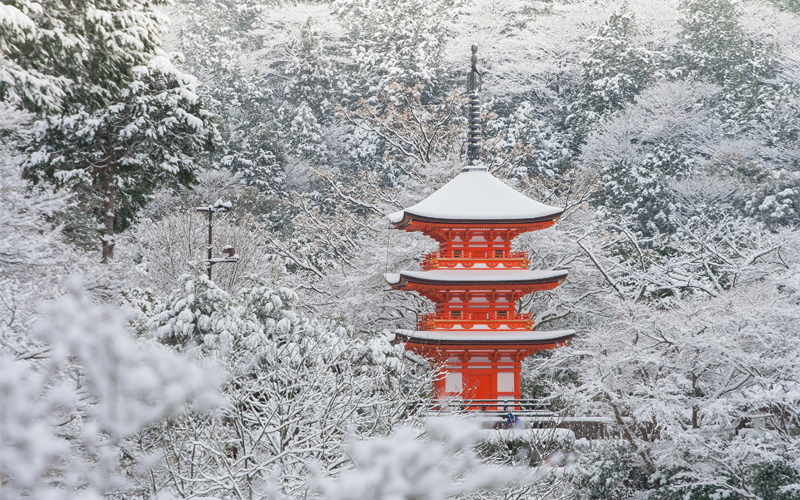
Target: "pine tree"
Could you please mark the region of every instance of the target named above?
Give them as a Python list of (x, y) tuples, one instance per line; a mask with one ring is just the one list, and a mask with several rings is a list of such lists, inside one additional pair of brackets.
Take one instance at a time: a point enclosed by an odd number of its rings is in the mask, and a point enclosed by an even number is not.
[(196, 81), (176, 70), (162, 55), (153, 59), (148, 67), (137, 67), (134, 79), (106, 106), (94, 108), (76, 106), (72, 113), (46, 116), (37, 123), (35, 138), (29, 147), (30, 155), (26, 165), (25, 176), (35, 183), (43, 181), (78, 192), (81, 200), (97, 219), (102, 245), (102, 258), (104, 262), (113, 257), (115, 242), (114, 235), (128, 227), (156, 189), (165, 186), (191, 185), (196, 179), (194, 156), (212, 145), (216, 135), (210, 114), (204, 111), (195, 92)]
[(652, 81), (655, 71), (655, 55), (644, 47), (637, 45), (638, 28), (633, 15), (626, 7), (613, 14), (598, 30), (595, 36), (590, 39), (591, 55), (582, 63), (583, 69), (585, 104), (595, 115), (601, 115), (618, 110), (633, 99)]
[(259, 32), (261, 10), (263, 6), (252, 0), (236, 0), (210, 1), (178, 2), (174, 13), (184, 21), (184, 27), (178, 34), (188, 71), (201, 77), (204, 83), (198, 92), (211, 110), (221, 118), (222, 125), (223, 145), (203, 165), (212, 168), (221, 166), (241, 175), (241, 179), (246, 185), (256, 187), (261, 193), (269, 195), (283, 191), (285, 178), (285, 147), (280, 137), (282, 129), (276, 110), (280, 102), (280, 95), (270, 77), (271, 71), (265, 71), (254, 64), (257, 59), (253, 52), (263, 49), (265, 36)]
[(746, 82), (768, 74), (772, 68), (771, 47), (760, 43), (747, 37), (739, 21), (735, 5), (730, 0), (687, 0), (681, 6), (685, 17), (680, 22), (682, 29), (679, 35), (676, 57), (680, 65), (679, 69), (683, 75), (707, 78), (721, 85), (739, 82)]
[(443, 82), (443, 55), (449, 24), (455, 18), (460, 0), (414, 0), (399, 2), (388, 0), (339, 0), (334, 5), (335, 10), (348, 32), (353, 45), (350, 52), (355, 64), (354, 80), (351, 86), (351, 101), (355, 102), (360, 97), (375, 97), (380, 93), (390, 91), (389, 86), (393, 81), (410, 87), (421, 82), (428, 96), (436, 94)]
[[(22, 0), (14, 1), (5, 6), (27, 14), (26, 31), (2, 32), (4, 51), (19, 75), (5, 91), (4, 96), (39, 114), (25, 170), (26, 177), (34, 183), (43, 181), (75, 191), (86, 210), (97, 218), (104, 262), (113, 257), (114, 234), (130, 224), (151, 193), (160, 186), (190, 185), (194, 179), (194, 156), (215, 141), (216, 129), (195, 93), (197, 83), (195, 79), (178, 71), (161, 48), (167, 20), (155, 9), (164, 3), (159, 0), (106, 0), (91, 4), (50, 2), (42, 6)], [(30, 92), (30, 75), (43, 75), (55, 90), (41, 93)]]
[(288, 62), (282, 70), (289, 80), (283, 90), (284, 101), (279, 110), (279, 114), (283, 129), (286, 133), (289, 152), (292, 156), (313, 162), (320, 162), (327, 151), (323, 140), (326, 133), (325, 126), (336, 121), (335, 103), (339, 103), (346, 80), (337, 75), (337, 68), (327, 51), (314, 27), (313, 21), (310, 17), (300, 30), (299, 36), (287, 45)]
[(772, 44), (748, 37), (741, 25), (735, 5), (729, 0), (687, 0), (681, 5), (685, 17), (681, 21), (682, 30), (676, 47), (674, 59), (677, 65), (674, 72), (682, 77), (708, 80), (723, 87), (718, 104), (719, 112), (726, 121), (734, 126), (743, 125), (759, 115), (758, 110), (766, 101), (775, 100), (775, 89), (762, 83), (775, 76), (776, 66), (774, 57), (775, 48)]
[(329, 54), (321, 40), (320, 34), (316, 32), (313, 19), (309, 18), (303, 26), (298, 37), (289, 44), (287, 48), (289, 59), (283, 71), (289, 80), (284, 89), (283, 96), (288, 102), (297, 107), (306, 106), (310, 109), (316, 120), (322, 123), (335, 117), (334, 111), (336, 94), (342, 91), (340, 87), (346, 83), (338, 74), (331, 54)]

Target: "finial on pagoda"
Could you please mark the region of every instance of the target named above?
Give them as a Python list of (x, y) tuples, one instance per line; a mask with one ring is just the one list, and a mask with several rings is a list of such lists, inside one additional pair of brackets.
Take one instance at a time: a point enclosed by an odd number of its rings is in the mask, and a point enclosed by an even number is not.
[(468, 109), (468, 146), (467, 155), (468, 159), (467, 164), (461, 171), (473, 171), (478, 170), (485, 171), (486, 167), (480, 162), (481, 138), (481, 128), (480, 105), (479, 93), (481, 84), (481, 75), (477, 68), (477, 55), (478, 45), (472, 44), (471, 69), (468, 79), (467, 92), (469, 100)]

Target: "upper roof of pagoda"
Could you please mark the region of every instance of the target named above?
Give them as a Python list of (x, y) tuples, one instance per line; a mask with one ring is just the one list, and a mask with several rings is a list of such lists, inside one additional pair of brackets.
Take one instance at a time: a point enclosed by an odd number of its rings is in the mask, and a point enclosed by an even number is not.
[(398, 228), (404, 228), (413, 222), (426, 223), (486, 224), (490, 223), (513, 224), (527, 224), (554, 221), (563, 213), (563, 209), (542, 204), (520, 193), (500, 180), (484, 169), (464, 169), (461, 173), (427, 198), (409, 208), (391, 214), (386, 217)]

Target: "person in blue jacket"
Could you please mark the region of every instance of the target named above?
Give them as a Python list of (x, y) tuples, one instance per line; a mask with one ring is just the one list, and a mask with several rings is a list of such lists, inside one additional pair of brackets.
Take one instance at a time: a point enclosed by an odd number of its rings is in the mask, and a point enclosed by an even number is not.
[(521, 422), (519, 418), (509, 411), (506, 416), (506, 421), (505, 425), (507, 429), (509, 429), (517, 427)]

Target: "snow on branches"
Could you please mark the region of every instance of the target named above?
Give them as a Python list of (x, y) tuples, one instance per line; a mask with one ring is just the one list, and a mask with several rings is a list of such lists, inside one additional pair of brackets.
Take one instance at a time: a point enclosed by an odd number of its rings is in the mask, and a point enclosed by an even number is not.
[(132, 445), (130, 439), (154, 423), (182, 414), (188, 402), (198, 411), (219, 402), (216, 390), (222, 379), (222, 371), (211, 363), (201, 368), (187, 359), (149, 341), (137, 342), (128, 332), (126, 315), (114, 307), (93, 305), (77, 291), (79, 283), (72, 281), (72, 294), (45, 308), (42, 319), (36, 323), (33, 334), (45, 344), (43, 348), (14, 357), (4, 352), (0, 357), (4, 375), (0, 386), (0, 468), (4, 491), (13, 496), (47, 496), (51, 498), (97, 498), (130, 486), (121, 469), (123, 462), (133, 468), (152, 459)]

